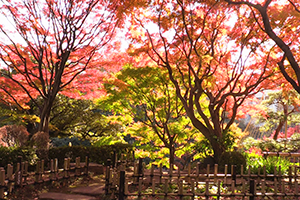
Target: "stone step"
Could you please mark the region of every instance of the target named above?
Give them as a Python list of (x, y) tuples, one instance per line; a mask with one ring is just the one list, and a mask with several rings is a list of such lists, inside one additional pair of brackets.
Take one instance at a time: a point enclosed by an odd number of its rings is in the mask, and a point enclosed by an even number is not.
[(49, 192), (47, 193), (43, 193), (39, 195), (39, 200), (97, 200), (97, 198), (92, 196), (83, 195), (77, 194), (58, 193), (54, 192)]
[(99, 196), (104, 194), (105, 193), (104, 186), (105, 185), (89, 185), (91, 186), (78, 187), (74, 188), (71, 188), (68, 190), (72, 193), (86, 195), (95, 196)]

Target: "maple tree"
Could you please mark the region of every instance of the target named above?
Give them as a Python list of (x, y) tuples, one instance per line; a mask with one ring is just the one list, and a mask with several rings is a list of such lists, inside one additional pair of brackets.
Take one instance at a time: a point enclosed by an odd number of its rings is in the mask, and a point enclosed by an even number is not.
[[(6, 1), (3, 0), (1, 6), (1, 16), (6, 19), (9, 23), (5, 23), (2, 19), (0, 29), (0, 57), (1, 61), (0, 84), (1, 100), (15, 105), (24, 110), (28, 109), (26, 102), (31, 101), (39, 110), (39, 124), (38, 131), (44, 131), (48, 134), (50, 115), (53, 103), (58, 93), (64, 94), (74, 98), (78, 98), (82, 95), (88, 95), (91, 91), (96, 95), (102, 94), (100, 82), (105, 73), (104, 70), (96, 70), (97, 65), (100, 69), (102, 59), (104, 60), (103, 48), (111, 39), (117, 26), (121, 23), (123, 9), (126, 9), (126, 5), (122, 5), (122, 1), (114, 1), (92, 0), (83, 1), (61, 0), (56, 1), (50, 0), (40, 0)], [(36, 101), (37, 97), (41, 97), (43, 101)]]
[[(281, 59), (276, 63), (284, 77), (293, 87), (300, 94), (300, 68), (298, 63), (299, 61), (299, 43), (300, 45), (299, 34), (300, 6), (299, 2), (295, 0), (263, 0), (259, 1), (237, 0), (224, 0), (230, 4), (228, 5), (238, 6), (243, 13), (245, 13), (245, 18), (248, 22), (248, 26), (251, 23), (256, 23), (264, 33), (264, 35), (258, 32), (256, 37), (258, 41), (266, 35), (273, 41), (281, 51), (278, 51), (277, 56)], [(271, 67), (275, 67), (275, 65)]]
[(96, 105), (92, 100), (82, 99), (72, 99), (67, 97), (63, 95), (58, 95), (58, 97), (55, 101), (50, 121), (51, 125), (55, 127), (54, 130), (54, 134), (60, 135), (71, 136), (76, 136), (83, 139), (90, 140), (103, 136), (107, 136), (108, 135), (112, 136), (119, 132), (121, 128), (118, 124), (110, 123), (110, 116), (105, 116), (105, 113), (98, 109), (97, 109)]
[[(275, 52), (262, 45), (266, 41), (263, 39), (258, 42), (255, 38), (256, 33), (259, 28), (257, 24), (240, 29), (245, 25), (243, 18), (234, 18), (234, 9), (229, 8), (221, 2), (211, 1), (202, 2), (182, 1), (156, 1), (145, 9), (137, 9), (131, 23), (131, 30), (128, 34), (132, 41), (128, 51), (132, 56), (137, 56), (137, 64), (158, 65), (168, 70), (169, 77), (176, 89), (176, 93), (193, 125), (208, 139), (214, 152), (214, 157), (217, 161), (226, 148), (223, 139), (229, 131), (236, 118), (245, 115), (238, 110), (248, 97), (253, 96), (263, 88), (262, 82), (273, 74), (274, 70), (269, 67), (276, 59), (272, 59)], [(255, 53), (270, 52), (259, 56)]]
[[(121, 115), (128, 119), (126, 122), (128, 124), (123, 134), (128, 134), (136, 139), (137, 151), (157, 161), (157, 164), (162, 163), (173, 168), (175, 155), (179, 156), (185, 153), (190, 145), (189, 141), (197, 136), (197, 131), (191, 127), (191, 122), (186, 116), (183, 106), (176, 95), (175, 88), (169, 79), (166, 69), (158, 67), (135, 67), (127, 65), (118, 73), (105, 84), (107, 95), (104, 100), (100, 99), (101, 105), (106, 106), (106, 109), (111, 110), (117, 115)], [(168, 161), (164, 162), (166, 158)]]
[[(79, 138), (91, 140), (101, 136), (108, 135), (115, 135), (119, 131), (120, 127), (116, 124), (111, 124), (108, 116), (103, 112), (97, 108), (95, 103), (91, 100), (87, 99), (73, 99), (64, 95), (58, 94), (55, 99), (53, 103), (52, 110), (50, 115), (49, 126), (49, 133), (50, 137), (64, 137), (75, 136)], [(30, 109), (26, 112), (31, 113), (22, 117), (26, 119), (28, 129), (30, 126), (35, 124), (30, 121), (33, 117), (38, 115), (38, 108), (31, 102), (29, 102)], [(43, 101), (42, 97), (35, 100), (38, 101)], [(35, 133), (36, 131), (30, 131)]]

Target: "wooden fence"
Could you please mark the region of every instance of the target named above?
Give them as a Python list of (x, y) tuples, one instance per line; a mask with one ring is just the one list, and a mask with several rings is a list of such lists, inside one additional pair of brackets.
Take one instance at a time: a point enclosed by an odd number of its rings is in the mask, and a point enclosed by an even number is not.
[(57, 181), (62, 179), (67, 181), (69, 178), (78, 176), (87, 175), (88, 173), (89, 159), (87, 156), (83, 165), (81, 165), (80, 161), (80, 157), (77, 157), (74, 166), (70, 163), (70, 158), (65, 158), (63, 168), (61, 169), (58, 168), (58, 159), (51, 159), (49, 165), (49, 170), (45, 170), (44, 160), (36, 162), (36, 169), (33, 173), (28, 171), (28, 161), (22, 162), (22, 157), (19, 157), (15, 172), (13, 172), (14, 167), (10, 164), (8, 164), (6, 170), (2, 167), (0, 167), (0, 199), (4, 199), (5, 196), (12, 192), (16, 188), (34, 184), (39, 184), (52, 181)]
[[(281, 174), (281, 168), (274, 168), (274, 174), (266, 174), (266, 167), (262, 167), (262, 170), (258, 170), (258, 174), (251, 174), (251, 167), (245, 173), (241, 165), (241, 173), (237, 174), (236, 166), (229, 166), (225, 165), (224, 171), (220, 172), (218, 165), (210, 166), (208, 164), (206, 170), (201, 171), (199, 162), (193, 170), (189, 164), (188, 169), (183, 171), (179, 170), (164, 170), (161, 165), (158, 167), (153, 165), (150, 169), (144, 169), (141, 158), (139, 161), (134, 163), (134, 167), (126, 167), (126, 163), (121, 161), (117, 166), (111, 167), (109, 161), (106, 170), (106, 182), (105, 189), (106, 195), (118, 196), (119, 200), (125, 199), (128, 197), (135, 197), (138, 199), (190, 199), (247, 199), (251, 200), (262, 199), (300, 199), (299, 186), (299, 166), (295, 165), (291, 165), (287, 174)], [(228, 167), (231, 167), (230, 174)]]

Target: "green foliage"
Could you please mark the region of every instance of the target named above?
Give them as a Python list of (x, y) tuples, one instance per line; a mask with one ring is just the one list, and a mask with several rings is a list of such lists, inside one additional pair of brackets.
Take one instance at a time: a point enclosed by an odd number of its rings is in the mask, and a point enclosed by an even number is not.
[(85, 146), (89, 146), (91, 145), (90, 141), (86, 140), (80, 140), (80, 139), (76, 137), (71, 137), (59, 138), (55, 137), (57, 138), (53, 138), (49, 139), (51, 140), (50, 144), (54, 147), (55, 147), (69, 146), (71, 143), (71, 146), (80, 146), (78, 145)]
[(194, 150), (199, 154), (200, 154), (199, 158), (203, 158), (208, 157), (208, 156), (213, 154), (213, 151), (210, 143), (208, 139), (204, 138), (203, 138), (198, 142), (196, 142), (194, 146)]
[(274, 174), (276, 167), (276, 171), (278, 174), (279, 170), (279, 166), (280, 167), (282, 176), (283, 175), (287, 175), (288, 174), (289, 166), (293, 165), (292, 164), (288, 159), (280, 157), (274, 156), (270, 156), (266, 158), (263, 157), (263, 156), (255, 154), (248, 154), (247, 157), (247, 171), (250, 166), (251, 173), (258, 174), (259, 171), (262, 175), (264, 169), (262, 168), (265, 166), (267, 175), (268, 174)]
[(112, 145), (118, 143), (125, 143), (125, 142), (121, 135), (119, 134), (116, 135), (118, 136), (109, 135), (111, 136), (105, 136), (99, 137), (94, 141), (93, 146), (98, 147), (100, 147), (106, 145)]
[[(74, 136), (82, 138), (91, 140), (100, 136), (109, 135), (114, 135), (121, 131), (122, 127), (118, 124), (113, 124), (109, 118), (103, 111), (97, 108), (93, 101), (84, 99), (73, 99), (63, 95), (58, 95), (55, 99), (53, 107), (50, 118), (50, 137), (63, 137)], [(37, 107), (34, 107), (34, 104), (30, 104), (31, 107), (30, 112), (37, 115), (40, 113)], [(35, 101), (42, 101), (42, 99), (38, 97)]]
[(256, 139), (252, 137), (248, 137), (244, 139), (241, 143), (241, 147), (243, 147), (243, 149), (247, 151), (251, 148), (254, 147), (258, 147), (258, 146), (261, 141), (262, 140), (256, 140)]
[(266, 138), (263, 140), (257, 140), (251, 137), (247, 137), (241, 144), (241, 145), (244, 149), (244, 150), (248, 151), (253, 147), (255, 147), (261, 149), (261, 151), (274, 152), (294, 152), (298, 150), (300, 145), (300, 134), (298, 133), (291, 135), (291, 138), (285, 141), (286, 140), (278, 140), (276, 141), (270, 138)]
[(261, 109), (257, 116), (256, 115), (257, 120), (256, 124), (260, 124), (260, 131), (266, 133), (270, 134), (277, 128), (280, 121), (287, 121), (288, 124), (298, 123), (300, 119), (299, 110), (299, 94), (294, 90), (287, 90), (283, 89), (279, 91), (268, 92), (265, 98), (258, 107)]
[(242, 165), (245, 170), (246, 168), (246, 160), (245, 155), (237, 151), (233, 151), (231, 152), (225, 152), (220, 156), (218, 165), (219, 163), (220, 170), (224, 172), (225, 165), (227, 164), (228, 166), (228, 172), (231, 173), (231, 165), (236, 165), (236, 167), (237, 173), (241, 173), (241, 167)]
[[(225, 151), (231, 151), (233, 148), (235, 144), (235, 134), (234, 132), (229, 130), (230, 131), (226, 131), (222, 134), (222, 138), (218, 139), (216, 136), (215, 138), (219, 144), (223, 146), (225, 149)], [(208, 139), (204, 137), (200, 139), (200, 141), (195, 143), (194, 150), (203, 156), (200, 157), (206, 157), (212, 155), (213, 153), (212, 147)]]
[(105, 87), (108, 94), (105, 98), (99, 101), (99, 107), (111, 111), (118, 115), (123, 116), (122, 122), (126, 124), (125, 135), (130, 135), (135, 138), (135, 145), (138, 149), (137, 154), (142, 157), (148, 157), (152, 160), (156, 159), (155, 164), (163, 163), (167, 167), (171, 161), (173, 157), (183, 155), (193, 144), (187, 143), (193, 138), (197, 138), (196, 135), (200, 133), (192, 127), (190, 120), (186, 116), (185, 111), (176, 94), (176, 90), (168, 77), (168, 73), (165, 69), (158, 67), (145, 67), (139, 68), (129, 65), (127, 65), (118, 73), (114, 79), (109, 80)]
[(24, 125), (26, 124), (24, 120), (23, 120), (26, 115), (20, 110), (16, 107), (14, 106), (1, 103), (0, 104), (0, 127), (1, 127), (5, 125), (12, 125), (10, 124), (19, 125)]
[(0, 149), (0, 166), (6, 168), (8, 164), (12, 164), (16, 169), (16, 164), (18, 161), (18, 156), (22, 156), (22, 161), (28, 161), (29, 165), (30, 168), (32, 169), (38, 159), (35, 153), (35, 150), (31, 148), (26, 148), (24, 147), (20, 148), (14, 147), (5, 147), (1, 146)]
[(219, 144), (223, 146), (224, 148), (225, 146), (225, 151), (229, 151), (232, 150), (233, 147), (235, 143), (235, 137), (236, 137), (234, 132), (229, 129), (230, 130), (224, 130), (222, 134), (222, 137), (217, 140)]
[[(58, 160), (59, 167), (63, 167), (64, 159), (70, 157), (72, 162), (75, 162), (76, 157), (80, 157), (82, 162), (84, 162), (87, 155), (89, 155), (89, 161), (101, 164), (106, 164), (108, 159), (112, 159), (113, 152), (115, 151), (120, 159), (121, 154), (128, 155), (128, 158), (132, 158), (133, 146), (126, 144), (117, 143), (113, 145), (105, 145), (101, 147), (83, 146), (70, 146), (72, 147), (67, 146), (54, 148), (50, 148), (48, 154), (49, 160), (57, 158)], [(22, 161), (28, 161), (29, 165), (29, 170), (31, 171), (35, 169), (36, 163), (39, 159), (36, 154), (36, 149), (30, 148), (1, 147), (0, 148), (0, 167), (4, 167), (6, 169), (8, 164), (12, 164), (16, 169), (16, 164), (18, 161), (18, 156), (22, 156)], [(48, 166), (48, 163), (45, 163), (45, 167)]]
[(119, 159), (122, 153), (127, 154), (131, 154), (133, 150), (133, 146), (126, 144), (117, 143), (113, 145), (105, 145), (100, 147), (88, 146), (67, 146), (55, 148), (50, 148), (49, 151), (49, 159), (53, 159), (57, 158), (59, 162), (60, 165), (62, 165), (64, 161), (64, 158), (69, 157), (73, 163), (77, 157), (80, 157), (83, 162), (88, 155), (90, 159), (90, 162), (93, 162), (101, 164), (105, 164), (107, 163), (107, 159), (111, 159), (114, 151), (119, 155)]

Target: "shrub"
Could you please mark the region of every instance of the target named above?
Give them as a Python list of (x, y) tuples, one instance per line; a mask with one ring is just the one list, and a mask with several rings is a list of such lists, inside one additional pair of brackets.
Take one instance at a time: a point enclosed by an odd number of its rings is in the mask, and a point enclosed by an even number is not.
[(91, 145), (90, 141), (86, 140), (82, 140), (84, 141), (78, 139), (77, 137), (73, 137), (69, 138), (68, 137), (64, 138), (59, 138), (55, 137), (57, 138), (51, 138), (51, 143), (50, 141), (51, 146), (56, 147), (70, 146), (68, 145), (71, 144), (73, 146), (89, 146)]
[(0, 142), (1, 146), (14, 147), (19, 147), (24, 146), (27, 141), (29, 137), (29, 134), (24, 126), (20, 125), (6, 125), (0, 128), (0, 138), (1, 138)]
[(246, 167), (246, 160), (245, 156), (241, 153), (236, 151), (231, 151), (233, 152), (225, 152), (220, 156), (219, 161), (220, 170), (223, 171), (224, 171), (226, 163), (228, 166), (228, 173), (231, 173), (231, 165), (236, 165), (236, 170), (237, 173), (241, 173), (241, 166), (243, 165), (244, 170)]
[(29, 165), (29, 169), (34, 169), (34, 167), (38, 158), (37, 157), (35, 153), (35, 150), (31, 148), (23, 148), (9, 147), (11, 148), (5, 147), (0, 147), (0, 166), (5, 168), (6, 169), (8, 164), (12, 164), (14, 166), (14, 170), (16, 168), (16, 164), (18, 161), (18, 156), (22, 156), (22, 161), (28, 161)]
[(55, 148), (50, 148), (49, 151), (49, 160), (57, 158), (60, 165), (62, 165), (64, 161), (64, 158), (69, 157), (73, 163), (77, 157), (80, 157), (82, 161), (86, 159), (84, 158), (89, 155), (89, 161), (101, 164), (105, 164), (107, 163), (107, 159), (112, 159), (112, 155), (114, 151), (118, 154), (118, 158), (120, 158), (120, 156), (123, 152), (125, 154), (133, 151), (133, 147), (131, 146), (132, 145), (116, 143), (118, 144), (110, 145), (105, 145), (100, 147), (88, 146), (90, 147), (84, 146), (67, 146)]
[(264, 140), (255, 140), (254, 138), (250, 137), (246, 138), (243, 142), (242, 145), (245, 151), (249, 151), (251, 148), (256, 147), (261, 149), (261, 151), (276, 152), (295, 152), (299, 149), (300, 143), (300, 134), (298, 133), (294, 133), (291, 137), (286, 140), (282, 139), (279, 139), (276, 141), (270, 138), (264, 138)]
[(251, 173), (258, 174), (258, 172), (263, 173), (263, 168), (265, 165), (266, 169), (266, 173), (269, 174), (274, 174), (275, 166), (278, 174), (279, 167), (280, 165), (281, 170), (281, 174), (284, 175), (288, 174), (289, 168), (289, 167), (291, 164), (289, 160), (285, 158), (274, 156), (270, 156), (266, 158), (265, 158), (262, 156), (254, 154), (249, 154), (247, 157), (247, 171), (250, 166)]
[[(45, 162), (45, 168), (46, 170), (48, 165), (47, 161), (53, 159), (57, 158), (60, 169), (63, 165), (65, 158), (70, 157), (72, 162), (75, 162), (76, 157), (80, 157), (82, 162), (85, 161), (85, 158), (88, 154), (90, 157), (89, 161), (101, 164), (107, 164), (107, 159), (111, 159), (114, 151), (118, 154), (118, 159), (122, 153), (132, 155), (133, 147), (127, 144), (116, 144), (114, 145), (104, 146), (100, 147), (96, 147), (74, 146), (69, 147), (69, 146), (54, 148), (50, 148), (48, 154), (48, 158)], [(36, 161), (41, 159), (36, 156), (36, 149), (30, 148), (24, 148), (0, 147), (0, 167), (4, 167), (6, 170), (7, 164), (12, 164), (15, 168), (18, 161), (18, 156), (22, 156), (22, 161), (29, 161), (29, 170), (35, 170)]]

